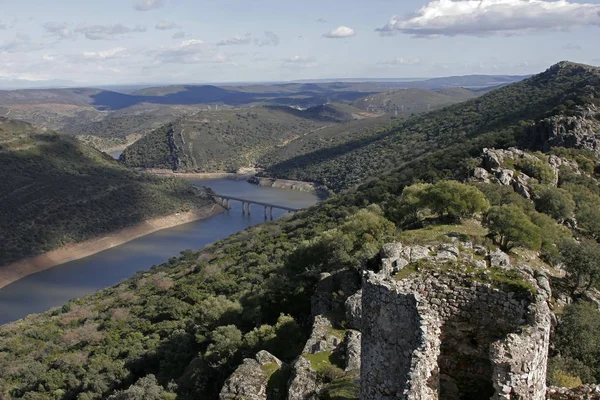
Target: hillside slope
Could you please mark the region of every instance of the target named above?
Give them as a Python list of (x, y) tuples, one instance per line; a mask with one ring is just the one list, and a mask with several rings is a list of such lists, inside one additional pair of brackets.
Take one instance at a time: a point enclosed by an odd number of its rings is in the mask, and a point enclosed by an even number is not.
[(218, 171), (235, 171), (241, 167), (252, 167), (257, 158), (273, 147), (320, 128), (354, 118), (345, 107), (329, 105), (316, 107), (301, 111), (286, 107), (260, 107), (242, 110), (204, 111), (166, 125), (146, 136), (125, 150), (120, 158), (127, 166), (150, 168), (167, 168), (179, 171), (211, 172)]
[[(578, 257), (557, 256), (558, 245), (579, 246), (572, 237), (585, 241), (595, 250), (583, 254), (587, 266), (597, 265), (598, 244), (589, 240), (600, 233), (600, 198), (598, 162), (593, 153), (561, 148), (552, 149), (561, 157), (510, 150), (482, 151), (484, 147), (507, 147), (527, 135), (527, 126), (519, 123), (523, 115), (542, 114), (565, 118), (573, 109), (556, 107), (575, 93), (580, 107), (594, 108), (589, 86), (598, 86), (598, 71), (570, 64), (563, 64), (531, 79), (539, 83), (541, 99), (533, 96), (517, 110), (499, 100), (511, 98), (505, 91), (494, 98), (509, 111), (488, 112), (490, 126), (509, 126), (505, 129), (489, 130), (476, 136), (458, 135), (454, 142), (442, 141), (436, 149), (406, 163), (395, 172), (375, 177), (367, 184), (346, 191), (300, 214), (248, 229), (196, 252), (191, 251), (115, 286), (42, 314), (0, 328), (0, 395), (17, 399), (119, 399), (134, 396), (144, 398), (217, 399), (222, 389), (239, 389), (245, 378), (252, 379), (248, 387), (275, 397), (287, 392), (290, 373), (305, 379), (294, 387), (300, 392), (330, 398), (357, 399), (360, 380), (352, 371), (342, 369), (348, 360), (345, 350), (352, 343), (356, 359), (356, 322), (361, 320), (359, 308), (348, 299), (360, 286), (360, 270), (377, 268), (383, 255), (395, 250), (382, 244), (399, 241), (411, 249), (409, 253), (396, 251), (398, 257), (410, 254), (410, 260), (394, 265), (396, 282), (411, 276), (460, 274), (465, 280), (447, 288), (485, 286), (497, 293), (506, 293), (507, 300), (500, 302), (504, 309), (534, 295), (563, 316), (553, 339), (550, 382), (566, 377), (584, 383), (600, 383), (600, 347), (595, 339), (600, 318), (596, 305), (578, 302), (567, 306), (581, 289), (581, 273), (560, 278), (559, 263), (578, 264)], [(443, 349), (445, 360), (476, 366), (474, 378), (481, 379), (481, 371), (489, 372), (490, 349), (479, 347), (480, 339), (499, 334), (476, 325), (469, 318), (450, 321), (450, 337)], [(514, 190), (523, 180), (530, 191), (559, 193), (567, 207), (556, 207), (554, 201), (544, 202), (542, 195), (527, 199)], [(224, 388), (223, 382), (240, 366), (257, 366), (256, 374), (247, 374)], [(312, 331), (314, 315), (322, 313), (333, 321)], [(457, 390), (473, 379), (463, 366)], [(465, 181), (477, 178), (481, 182), (471, 185), (443, 180), (453, 176)], [(514, 321), (516, 333), (529, 332), (520, 317)], [(459, 114), (465, 121), (465, 129), (472, 125), (472, 116)], [(531, 84), (514, 88), (508, 94), (535, 86)], [(426, 180), (437, 185), (416, 184), (406, 191), (406, 186)], [(534, 274), (544, 286), (530, 285)], [(372, 303), (383, 312), (390, 305)], [(504, 238), (507, 220), (511, 242)], [(265, 356), (265, 350), (285, 363)], [(395, 325), (377, 324), (383, 330)], [(572, 126), (565, 133), (576, 133)], [(261, 355), (257, 362), (248, 359)]]
[(541, 119), (559, 112), (561, 106), (565, 109), (592, 101), (597, 103), (599, 80), (598, 69), (565, 62), (555, 65), (543, 73), (488, 93), (478, 98), (400, 122), (391, 130), (385, 132), (365, 143), (361, 141), (349, 142), (336, 147), (321, 150), (268, 168), (267, 173), (274, 177), (315, 182), (323, 184), (334, 190), (338, 190), (361, 183), (370, 176), (376, 176), (401, 166), (412, 159), (468, 139), (474, 139), (487, 134), (513, 132), (513, 137), (520, 135), (526, 127)]
[(67, 244), (81, 241), (139, 223), (152, 217), (163, 216), (209, 204), (213, 201), (198, 196), (199, 192), (186, 182), (173, 179), (164, 179), (131, 171), (104, 154), (71, 138), (52, 133), (41, 133), (37, 128), (23, 122), (0, 118), (0, 175), (7, 178), (0, 181), (0, 197), (2, 204), (0, 213), (0, 266), (23, 258), (40, 254)]

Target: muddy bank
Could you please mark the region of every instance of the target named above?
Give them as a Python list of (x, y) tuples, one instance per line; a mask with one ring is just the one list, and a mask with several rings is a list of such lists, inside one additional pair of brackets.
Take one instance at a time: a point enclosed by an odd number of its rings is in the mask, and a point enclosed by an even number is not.
[(150, 173), (156, 175), (168, 177), (176, 177), (190, 179), (206, 180), (211, 179), (222, 179), (243, 180), (247, 180), (253, 176), (254, 176), (255, 172), (236, 173), (218, 172), (204, 173), (182, 172), (173, 172), (172, 170), (164, 169), (145, 169), (144, 172)]
[(279, 179), (259, 177), (253, 176), (248, 179), (248, 182), (261, 186), (287, 189), (311, 193), (317, 195), (321, 199), (325, 199), (329, 196), (329, 192), (322, 187), (314, 183), (298, 181)]
[(226, 210), (219, 205), (213, 204), (208, 206), (187, 212), (173, 214), (168, 216), (150, 219), (135, 226), (123, 229), (110, 234), (100, 236), (81, 243), (71, 244), (38, 256), (19, 261), (0, 268), (0, 289), (24, 277), (68, 262), (80, 259), (125, 243), (160, 230), (210, 217)]

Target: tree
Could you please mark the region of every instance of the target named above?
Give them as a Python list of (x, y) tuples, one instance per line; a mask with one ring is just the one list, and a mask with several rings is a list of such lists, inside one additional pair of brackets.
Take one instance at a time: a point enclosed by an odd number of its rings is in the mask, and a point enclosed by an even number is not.
[(541, 188), (537, 188), (534, 200), (538, 211), (549, 215), (557, 221), (561, 222), (574, 216), (575, 207), (575, 203), (571, 194), (566, 190), (549, 186), (542, 186)]
[(600, 281), (600, 246), (596, 241), (586, 239), (579, 243), (572, 241), (568, 241), (561, 244), (560, 249), (562, 260), (565, 265), (566, 270), (570, 273), (573, 287), (573, 294), (582, 289), (584, 293)]
[(448, 216), (459, 219), (463, 217), (487, 211), (490, 205), (484, 194), (479, 190), (473, 186), (460, 183), (456, 181), (441, 181), (424, 189), (422, 194), (418, 196), (421, 200), (421, 205), (429, 209), (433, 212), (441, 216)]
[(429, 184), (423, 183), (417, 183), (406, 187), (403, 190), (399, 200), (399, 204), (394, 216), (394, 219), (405, 224), (414, 222), (418, 220), (418, 213), (422, 207), (424, 191), (433, 185)]
[(169, 400), (177, 398), (175, 394), (167, 392), (163, 387), (159, 385), (154, 375), (148, 375), (142, 378), (141, 378), (133, 385), (124, 391), (120, 391), (107, 398), (110, 400)]
[(504, 205), (502, 206), (496, 206), (491, 208), (485, 218), (485, 223), (490, 230), (490, 235), (496, 238), (501, 247), (505, 251), (510, 251), (513, 247), (520, 246), (536, 250), (540, 248), (541, 244), (541, 231), (539, 227), (535, 225), (521, 209), (514, 205)]
[(218, 326), (211, 334), (212, 343), (208, 347), (205, 356), (211, 365), (216, 366), (226, 365), (230, 363), (243, 344), (243, 339), (241, 331), (234, 325)]

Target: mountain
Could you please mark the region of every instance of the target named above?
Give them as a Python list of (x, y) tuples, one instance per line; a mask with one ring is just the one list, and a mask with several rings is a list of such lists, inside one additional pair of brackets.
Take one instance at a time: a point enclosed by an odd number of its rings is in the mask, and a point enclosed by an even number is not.
[(35, 256), (71, 243), (75, 243), (135, 225), (151, 218), (164, 216), (195, 209), (212, 204), (212, 200), (197, 196), (201, 194), (184, 181), (160, 178), (131, 171), (103, 153), (72, 138), (41, 130), (27, 123), (0, 117), (0, 175), (7, 178), (0, 181), (2, 204), (0, 211), (0, 226), (11, 229), (0, 229), (0, 266), (28, 257)]
[(376, 176), (395, 169), (414, 159), (461, 142), (482, 142), (484, 138), (497, 137), (504, 141), (512, 142), (530, 125), (561, 107), (568, 108), (590, 97), (586, 87), (596, 85), (597, 69), (570, 63), (560, 63), (545, 72), (522, 81), (498, 89), (471, 100), (399, 122), (393, 129), (384, 132), (366, 142), (359, 140), (315, 152), (293, 160), (269, 167), (266, 172), (274, 177), (315, 182), (326, 185), (335, 191), (362, 183), (370, 176)]
[[(262, 399), (299, 398), (351, 399), (384, 397), (392, 387), (394, 394), (419, 389), (428, 396), (438, 390), (443, 398), (479, 398), (508, 392), (522, 398), (545, 398), (546, 383), (572, 387), (600, 382), (597, 294), (587, 289), (598, 287), (600, 196), (597, 154), (592, 150), (598, 127), (600, 70), (563, 62), (523, 82), (501, 88), (466, 103), (406, 120), (373, 136), (379, 140), (349, 148), (349, 154), (376, 146), (386, 164), (385, 168), (368, 162), (379, 154), (369, 151), (361, 158), (335, 159), (338, 182), (342, 174), (360, 175), (366, 165), (369, 180), (295, 216), (250, 228), (198, 251), (190, 251), (119, 284), (56, 309), (0, 327), (0, 395), (13, 399), (126, 399), (130, 398), (227, 399), (252, 395)], [(548, 390), (549, 399), (579, 398), (595, 389), (584, 385), (569, 393), (568, 388)], [(538, 144), (545, 137), (549, 154), (510, 147), (519, 143)]]
[(258, 107), (238, 110), (204, 111), (181, 118), (152, 132), (126, 149), (121, 156), (121, 160), (129, 167), (166, 168), (178, 171), (212, 172), (217, 171), (235, 171), (242, 167), (252, 167), (259, 156), (274, 147), (318, 129), (354, 118), (352, 112), (362, 112), (349, 106), (337, 105), (323, 105), (302, 111), (287, 107)]

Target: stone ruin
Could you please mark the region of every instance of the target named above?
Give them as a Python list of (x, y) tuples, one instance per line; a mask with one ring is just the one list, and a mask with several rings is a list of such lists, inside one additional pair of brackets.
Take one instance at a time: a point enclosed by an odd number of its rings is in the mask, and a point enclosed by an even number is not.
[[(362, 315), (361, 400), (405, 399), (410, 400), (451, 399), (523, 399), (540, 400), (546, 398), (546, 369), (551, 321), (551, 314), (547, 302), (551, 290), (544, 275), (538, 277), (539, 285), (531, 275), (531, 282), (537, 290), (536, 296), (528, 291), (507, 291), (458, 273), (430, 271), (413, 278), (409, 276), (401, 280), (394, 280), (390, 272), (400, 270), (413, 261), (410, 256), (411, 249), (396, 243), (383, 248), (382, 271), (378, 274), (366, 271), (362, 288)], [(418, 258), (425, 258), (421, 251)]]

